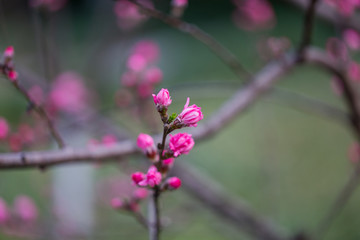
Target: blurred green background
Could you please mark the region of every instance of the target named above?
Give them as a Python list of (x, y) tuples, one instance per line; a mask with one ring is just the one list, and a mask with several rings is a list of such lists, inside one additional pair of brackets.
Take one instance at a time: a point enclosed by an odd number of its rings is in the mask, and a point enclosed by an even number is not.
[[(223, 185), (225, 189), (245, 200), (259, 213), (265, 215), (291, 232), (305, 231), (312, 232), (326, 212), (340, 189), (345, 183), (352, 171), (353, 166), (347, 158), (347, 148), (353, 140), (350, 130), (334, 121), (300, 111), (265, 97), (253, 107), (234, 121), (231, 125), (214, 137), (197, 145), (189, 155), (182, 157), (176, 161), (186, 161), (207, 174)], [(153, 19), (132, 31), (122, 31), (117, 27), (113, 7), (113, 1), (69, 1), (66, 7), (51, 16), (49, 32), (57, 51), (61, 71), (73, 69), (85, 77), (88, 86), (96, 90), (98, 100), (97, 107), (121, 127), (127, 127), (131, 119), (113, 104), (115, 91), (120, 88), (119, 78), (124, 69), (129, 50), (137, 40), (150, 39), (160, 44), (161, 54), (159, 65), (164, 73), (164, 80), (157, 88), (167, 88), (171, 91), (173, 100), (172, 111), (181, 110), (187, 96), (191, 96), (191, 101), (202, 107), (206, 119), (240, 86), (240, 82), (229, 69), (211, 52), (196, 40)], [(271, 1), (277, 16), (277, 25), (271, 31), (247, 32), (239, 29), (235, 26), (230, 17), (234, 7), (230, 1), (216, 0), (202, 1), (191, 0), (183, 19), (198, 25), (217, 39), (232, 51), (250, 71), (254, 72), (263, 66), (256, 48), (257, 41), (268, 36), (285, 36), (290, 39), (293, 46), (297, 46), (301, 32), (303, 12), (281, 1)], [(164, 233), (163, 239), (251, 239), (214, 214), (184, 192), (180, 190), (163, 196), (162, 208), (165, 216), (170, 222)], [(34, 16), (26, 1), (14, 0), (10, 1), (0, 0), (0, 50), (12, 44), (16, 51), (16, 64), (39, 75), (43, 74), (39, 53)], [(40, 210), (41, 221), (46, 222), (51, 218), (51, 190), (52, 169), (42, 172), (37, 169), (2, 171), (0, 175), (0, 194), (10, 205), (16, 195), (25, 194), (33, 197)], [(295, 69), (279, 83), (279, 87), (318, 99), (340, 108), (344, 108), (341, 100), (331, 92), (330, 75), (315, 67), (303, 66)], [(147, 233), (132, 217), (118, 213), (99, 201), (97, 207), (96, 225), (92, 239), (147, 239)], [(360, 210), (359, 206), (360, 194), (356, 193), (333, 224), (325, 239), (360, 239)], [(0, 115), (6, 117), (14, 128), (22, 119), (26, 104), (5, 80), (1, 78), (0, 99)], [(314, 35), (314, 44), (323, 48), (327, 38), (336, 34), (335, 28), (317, 18)], [(95, 169), (96, 182), (110, 177), (127, 175), (112, 163)], [(161, 9), (168, 12), (168, 1), (157, 0), (155, 5)], [(135, 140), (141, 126), (133, 126), (131, 132)], [(0, 234), (1, 239), (19, 239), (15, 237)], [(130, 164), (137, 166), (139, 162), (132, 159)]]

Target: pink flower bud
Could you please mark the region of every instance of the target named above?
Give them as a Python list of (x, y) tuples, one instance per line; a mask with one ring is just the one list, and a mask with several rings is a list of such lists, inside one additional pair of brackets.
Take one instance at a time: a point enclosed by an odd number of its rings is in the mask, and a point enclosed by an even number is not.
[(146, 177), (144, 173), (140, 172), (136, 172), (132, 174), (132, 179), (135, 184), (138, 184), (146, 178), (144, 177)]
[(4, 118), (0, 117), (0, 139), (5, 139), (7, 136), (9, 132), (9, 127), (7, 122)]
[(0, 199), (0, 224), (4, 224), (7, 220), (8, 222), (9, 216), (9, 212), (7, 206), (5, 202), (1, 197)]
[(144, 180), (138, 183), (140, 184), (137, 185), (145, 187), (146, 186), (155, 187), (153, 186), (158, 185), (161, 183), (162, 177), (161, 173), (159, 172), (155, 166), (151, 166), (148, 171), (146, 175)]
[(164, 165), (171, 168), (173, 166), (174, 162), (174, 158), (168, 158), (170, 159), (166, 159), (162, 161), (163, 165)]
[(201, 111), (201, 108), (195, 105), (188, 106), (190, 101), (190, 98), (187, 98), (187, 101), (182, 112), (178, 115), (177, 120), (182, 124), (185, 126), (191, 127), (195, 127), (197, 126), (197, 122), (203, 119), (203, 115)]
[(360, 82), (360, 65), (354, 61), (352, 61), (349, 65), (347, 70), (349, 79), (355, 82)]
[(13, 58), (14, 54), (14, 50), (13, 46), (10, 46), (6, 48), (4, 52), (4, 57), (7, 58)]
[(17, 80), (18, 76), (18, 73), (16, 71), (12, 70), (11, 70), (7, 73), (8, 78), (12, 81), (13, 81)]
[(38, 215), (38, 212), (36, 207), (32, 200), (29, 197), (25, 196), (19, 196), (15, 199), (14, 208), (15, 212), (20, 219), (24, 221), (29, 222), (35, 221)]
[(181, 187), (181, 180), (177, 177), (172, 177), (168, 179), (167, 182), (168, 186), (170, 190), (175, 190)]
[(161, 70), (160, 69), (156, 67), (149, 68), (151, 69), (146, 70), (144, 77), (144, 81), (145, 81), (151, 84), (157, 84), (161, 82), (163, 78), (163, 74)]
[(139, 199), (137, 200), (145, 199), (148, 195), (148, 190), (143, 188), (139, 188), (135, 190), (133, 194), (134, 198)]
[(173, 152), (175, 157), (176, 157), (182, 154), (188, 154), (195, 144), (191, 134), (183, 133), (178, 133), (173, 136), (170, 134), (169, 146), (170, 148)]
[(172, 5), (176, 7), (184, 7), (188, 5), (188, 0), (172, 0)]
[(172, 102), (171, 97), (168, 90), (166, 89), (161, 89), (157, 95), (153, 94), (152, 94), (154, 101), (155, 104), (161, 106), (168, 107), (171, 103)]
[(154, 142), (153, 138), (150, 135), (142, 133), (140, 134), (139, 135), (137, 139), (137, 146), (142, 149), (145, 150), (149, 148), (151, 148), (154, 146)]
[(112, 198), (111, 200), (111, 204), (110, 202), (112, 208), (117, 209), (122, 208), (123, 206), (123, 201), (119, 198)]
[(350, 49), (355, 50), (359, 50), (360, 48), (360, 34), (356, 31), (352, 29), (348, 29), (343, 32), (343, 37), (346, 43), (349, 47)]

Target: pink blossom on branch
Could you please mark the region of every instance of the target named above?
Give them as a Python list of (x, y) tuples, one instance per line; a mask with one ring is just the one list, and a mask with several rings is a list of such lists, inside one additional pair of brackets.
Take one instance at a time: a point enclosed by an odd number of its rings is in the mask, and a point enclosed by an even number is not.
[(131, 177), (133, 181), (136, 185), (143, 181), (145, 178), (146, 177), (144, 173), (140, 172), (137, 172), (133, 173)]
[(191, 150), (193, 147), (195, 143), (193, 139), (191, 134), (185, 133), (178, 133), (172, 136), (170, 133), (169, 148), (172, 150), (175, 157), (177, 157), (183, 154), (188, 154)]
[(162, 69), (160, 69), (156, 67), (152, 67), (152, 68), (147, 69), (144, 74), (144, 81), (149, 83), (152, 84), (157, 84), (161, 82), (163, 78), (163, 74), (161, 70)]
[(138, 185), (143, 187), (148, 186), (153, 187), (160, 184), (162, 179), (162, 176), (160, 172), (159, 173), (157, 169), (155, 166), (151, 166), (145, 176), (145, 179), (138, 183)]
[(137, 139), (137, 146), (142, 149), (145, 150), (150, 149), (148, 148), (153, 148), (154, 146), (154, 142), (153, 138), (150, 135), (142, 133), (140, 134), (139, 135)]
[[(117, 18), (117, 22), (119, 27), (124, 30), (128, 30), (134, 28), (148, 19), (148, 17), (140, 12), (137, 6), (129, 1), (125, 0), (117, 0), (115, 4), (114, 11)], [(153, 7), (153, 3), (149, 0), (140, 0), (141, 4), (142, 4), (148, 7)]]
[(9, 72), (8, 70), (7, 76), (12, 82), (16, 81), (18, 78), (18, 73), (16, 71), (12, 70), (10, 70)]
[(13, 46), (9, 46), (5, 49), (4, 53), (4, 57), (7, 58), (13, 58), (14, 54), (14, 48)]
[(360, 64), (356, 63), (358, 62), (353, 61), (352, 60), (348, 66), (347, 71), (347, 72), (349, 79), (355, 82), (360, 82)]
[(116, 197), (111, 199), (111, 203), (110, 203), (112, 207), (112, 208), (117, 209), (121, 208), (125, 205), (124, 204), (123, 202), (120, 198)]
[(166, 182), (168, 186), (169, 189), (171, 190), (175, 190), (181, 187), (181, 180), (177, 177), (172, 177), (166, 180), (168, 181)]
[(183, 110), (177, 117), (174, 123), (174, 124), (178, 124), (179, 123), (184, 126), (189, 127), (196, 127), (198, 122), (203, 119), (203, 115), (201, 111), (201, 108), (194, 104), (190, 106), (189, 107), (190, 99), (191, 98), (187, 98), (187, 100)]
[(162, 88), (157, 95), (153, 94), (152, 94), (154, 102), (157, 106), (164, 107), (168, 107), (172, 102), (170, 94), (168, 90)]

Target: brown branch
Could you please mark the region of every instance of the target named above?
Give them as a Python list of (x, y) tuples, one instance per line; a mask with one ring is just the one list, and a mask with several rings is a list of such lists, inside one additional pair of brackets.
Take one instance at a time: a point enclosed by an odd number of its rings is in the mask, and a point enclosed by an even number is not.
[(314, 18), (316, 7), (318, 0), (308, 0), (309, 3), (306, 12), (304, 20), (302, 38), (300, 45), (298, 54), (299, 56), (299, 60), (302, 61), (305, 49), (311, 44), (314, 21)]
[[(360, 31), (360, 16), (357, 14), (353, 14), (352, 16), (348, 17), (343, 16), (338, 13), (337, 9), (330, 6), (323, 1), (320, 1), (318, 6), (316, 10), (316, 15), (327, 21), (337, 25), (340, 24), (345, 28), (352, 28), (358, 30), (356, 31)], [(303, 9), (306, 9), (307, 7), (308, 0), (282, 0), (284, 1), (292, 4)]]
[[(200, 140), (206, 138), (215, 134), (229, 124), (236, 116), (244, 111), (260, 97), (264, 93), (272, 87), (280, 77), (286, 73), (295, 65), (296, 57), (292, 54), (288, 54), (282, 59), (274, 61), (265, 66), (259, 73), (255, 75), (252, 81), (239, 90), (203, 124), (199, 124), (197, 128), (191, 132), (196, 140)], [(77, 149), (67, 148), (63, 150), (55, 150), (15, 153), (10, 153), (0, 154), (0, 168), (17, 168), (36, 167), (40, 165), (45, 166), (50, 166), (67, 163), (83, 161), (97, 161), (134, 154), (138, 152), (136, 145), (134, 141), (123, 141), (112, 146), (101, 146), (89, 148)], [(157, 140), (161, 136), (155, 136)]]
[[(352, 132), (355, 136), (355, 137), (360, 143), (360, 115), (359, 108), (357, 102), (358, 97), (354, 91), (343, 70), (336, 62), (330, 60), (330, 58), (326, 58), (326, 54), (318, 51), (313, 51), (310, 57), (315, 63), (319, 64), (337, 76), (340, 80), (343, 86), (344, 92), (344, 99), (350, 113), (348, 121), (350, 126), (353, 130)], [(339, 215), (350, 199), (359, 185), (360, 177), (360, 161), (355, 167), (347, 182), (344, 186), (339, 192), (334, 202), (327, 213), (324, 217), (320, 222), (318, 227), (315, 232), (316, 237), (320, 239), (327, 231), (330, 227), (335, 218)]]
[(39, 105), (35, 102), (33, 100), (28, 93), (26, 89), (22, 86), (20, 84), (18, 80), (14, 81), (9, 80), (19, 93), (23, 95), (23, 96), (29, 104), (30, 108), (37, 112), (41, 118), (45, 121), (52, 136), (56, 142), (59, 147), (60, 148), (64, 148), (65, 144), (61, 136), (55, 126), (49, 115), (47, 113), (45, 109), (40, 105)]
[(229, 193), (224, 191), (218, 184), (208, 177), (198, 171), (195, 170), (193, 166), (189, 166), (184, 162), (178, 161), (173, 170), (173, 174), (181, 178), (186, 191), (201, 202), (201, 204), (213, 210), (213, 212), (227, 220), (236, 227), (243, 229), (249, 235), (257, 239), (268, 240), (282, 240), (287, 239), (284, 229), (279, 229), (279, 227), (274, 225), (267, 219), (258, 215), (243, 202)]
[(190, 35), (201, 42), (207, 47), (222, 60), (225, 64), (231, 68), (233, 72), (237, 74), (237, 76), (242, 76), (244, 73), (248, 78), (252, 75), (246, 71), (236, 56), (219, 42), (210, 35), (195, 25), (183, 21), (178, 18), (167, 15), (153, 8), (150, 8), (140, 3), (136, 0), (128, 0), (135, 4), (147, 15), (160, 20), (166, 24), (175, 28), (181, 31)]

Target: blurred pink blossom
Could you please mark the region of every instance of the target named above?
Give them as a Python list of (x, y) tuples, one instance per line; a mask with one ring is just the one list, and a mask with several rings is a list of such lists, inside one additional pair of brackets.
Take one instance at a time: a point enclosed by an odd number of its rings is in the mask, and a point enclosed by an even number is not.
[(326, 3), (338, 10), (338, 12), (345, 16), (349, 16), (353, 14), (356, 8), (358, 8), (360, 5), (360, 1), (358, 0), (324, 0)]
[(7, 205), (5, 201), (1, 198), (0, 199), (0, 224), (3, 224), (8, 221), (10, 216), (9, 213)]
[(30, 6), (36, 8), (40, 7), (44, 7), (48, 9), (50, 11), (54, 12), (59, 10), (64, 7), (65, 3), (66, 5), (67, 0), (30, 0)]
[(178, 7), (183, 7), (188, 5), (188, 0), (172, 0), (172, 5)]
[(71, 113), (77, 113), (81, 112), (86, 109), (89, 100), (89, 96), (87, 90), (85, 86), (82, 78), (77, 73), (71, 72), (64, 72), (58, 76), (52, 86), (51, 91), (49, 95), (50, 100), (52, 104), (56, 109), (64, 111)]
[(343, 38), (346, 43), (349, 47), (350, 49), (355, 50), (359, 50), (360, 48), (360, 34), (356, 31), (352, 29), (348, 29), (343, 32)]
[(161, 82), (163, 78), (163, 74), (161, 70), (162, 69), (160, 69), (156, 67), (152, 67), (148, 69), (147, 69), (144, 75), (144, 81), (149, 83), (152, 84), (157, 84)]
[(140, 83), (137, 88), (137, 92), (140, 98), (147, 98), (152, 95), (152, 94), (154, 90), (154, 86), (151, 84), (143, 82), (144, 83)]
[[(148, 17), (140, 12), (137, 6), (134, 4), (126, 0), (119, 0), (115, 2), (114, 11), (117, 18), (118, 25), (121, 29), (126, 30), (131, 29), (135, 27), (145, 21)], [(153, 3), (149, 0), (143, 0), (139, 1), (140, 3), (148, 7), (153, 7)]]
[(275, 15), (273, 10), (271, 6), (267, 0), (233, 0), (233, 1), (237, 8), (233, 14), (233, 20), (237, 25), (239, 27), (246, 30), (253, 30), (270, 28), (274, 26), (275, 19)]
[(17, 216), (22, 220), (26, 222), (32, 222), (36, 220), (38, 215), (38, 212), (36, 207), (34, 203), (29, 197), (22, 195), (23, 196), (18, 196), (15, 200), (14, 206), (14, 210)]
[(0, 117), (0, 140), (3, 139), (5, 139), (8, 135), (9, 131), (9, 127), (7, 122), (4, 118)]
[(160, 52), (159, 47), (155, 42), (148, 40), (142, 40), (144, 41), (139, 41), (133, 48), (133, 54), (138, 54), (144, 57), (145, 59), (148, 63), (152, 63), (158, 60)]
[(117, 140), (116, 136), (115, 136), (111, 134), (106, 134), (108, 135), (103, 136), (102, 141), (103, 144), (107, 146), (110, 146), (116, 144)]
[(360, 82), (360, 64), (356, 63), (358, 62), (353, 61), (352, 60), (348, 66), (347, 72), (349, 79), (355, 82)]
[(128, 71), (124, 73), (121, 77), (121, 81), (122, 85), (128, 87), (132, 87), (136, 85), (138, 81), (137, 79), (138, 79), (137, 73), (132, 71)]
[(9, 146), (12, 151), (17, 152), (21, 150), (23, 145), (22, 136), (18, 133), (14, 133), (9, 136), (9, 141), (8, 139)]
[(121, 199), (117, 197), (111, 199), (111, 204), (112, 208), (117, 209), (122, 208), (124, 205), (123, 201)]
[(14, 48), (13, 46), (9, 46), (5, 49), (4, 53), (4, 57), (7, 58), (13, 58), (14, 54)]
[(148, 190), (143, 188), (139, 188), (135, 190), (133, 194), (133, 195), (136, 200), (140, 200), (145, 199), (148, 195)]

